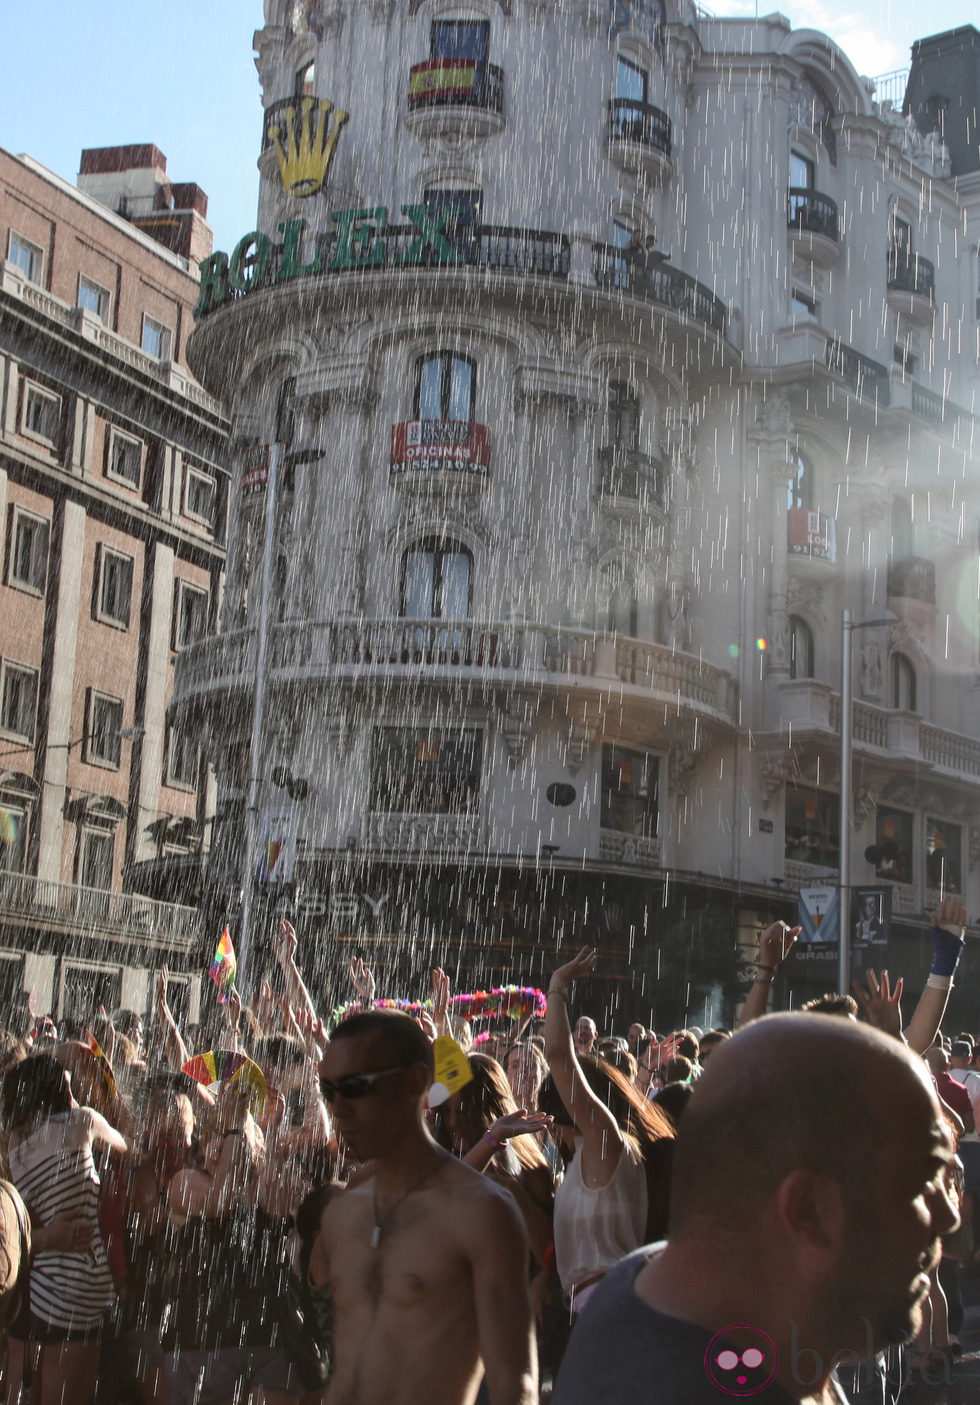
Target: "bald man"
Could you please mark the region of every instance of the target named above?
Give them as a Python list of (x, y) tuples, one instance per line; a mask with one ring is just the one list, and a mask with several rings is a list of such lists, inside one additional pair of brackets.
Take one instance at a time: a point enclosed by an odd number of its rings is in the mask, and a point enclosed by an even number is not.
[(942, 1236), (957, 1226), (958, 1214), (946, 1191), (953, 1148), (928, 1072), (900, 1043), (870, 1028), (826, 1015), (800, 1014), (761, 1018), (716, 1049), (691, 1098), (676, 1146), (669, 1241), (629, 1255), (604, 1279), (574, 1330), (554, 1395), (554, 1405), (612, 1405), (650, 1399), (661, 1405), (719, 1405), (728, 1396), (750, 1396), (761, 1405), (837, 1405), (845, 1399), (831, 1372), (915, 1335)]

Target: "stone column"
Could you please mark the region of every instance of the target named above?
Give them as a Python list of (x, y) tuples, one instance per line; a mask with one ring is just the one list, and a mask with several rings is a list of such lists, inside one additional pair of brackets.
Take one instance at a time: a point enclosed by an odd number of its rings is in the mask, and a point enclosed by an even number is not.
[(775, 679), (788, 679), (790, 672), (790, 631), (788, 605), (789, 576), (787, 538), (787, 501), (785, 486), (790, 458), (793, 424), (788, 400), (783, 393), (769, 394), (759, 409), (755, 423), (749, 431), (748, 440), (758, 457), (760, 484), (768, 484), (771, 495), (771, 540), (772, 562), (770, 576), (766, 663), (768, 675)]
[(85, 542), (85, 507), (81, 504), (65, 498), (56, 510), (52, 546), (52, 563), (50, 589), (56, 592), (56, 606), (47, 679), (46, 726), (43, 745), (43, 780), (38, 827), (38, 878), (52, 882), (65, 881), (62, 866), (65, 806), (70, 744), (78, 740), (70, 736), (74, 693), (77, 632)]

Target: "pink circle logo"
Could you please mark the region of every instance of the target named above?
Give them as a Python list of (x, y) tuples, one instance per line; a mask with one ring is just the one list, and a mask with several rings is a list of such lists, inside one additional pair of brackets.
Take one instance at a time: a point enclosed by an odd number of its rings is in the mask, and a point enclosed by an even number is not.
[(713, 1336), (705, 1352), (704, 1363), (707, 1377), (723, 1393), (739, 1398), (751, 1397), (762, 1392), (774, 1381), (779, 1368), (779, 1354), (774, 1342), (764, 1331), (750, 1324), (731, 1324)]

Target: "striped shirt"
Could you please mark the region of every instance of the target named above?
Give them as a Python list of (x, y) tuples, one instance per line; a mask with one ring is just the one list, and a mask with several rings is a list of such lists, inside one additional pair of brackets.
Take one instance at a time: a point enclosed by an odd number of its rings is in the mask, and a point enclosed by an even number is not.
[(47, 1251), (37, 1253), (32, 1262), (30, 1285), (30, 1312), (49, 1326), (68, 1331), (86, 1331), (99, 1326), (115, 1295), (98, 1221), (100, 1183), (92, 1155), (93, 1112), (86, 1108), (77, 1108), (50, 1118), (10, 1152), (11, 1177), (29, 1208), (33, 1223), (43, 1227), (63, 1213), (87, 1220), (94, 1227), (90, 1248), (82, 1253)]

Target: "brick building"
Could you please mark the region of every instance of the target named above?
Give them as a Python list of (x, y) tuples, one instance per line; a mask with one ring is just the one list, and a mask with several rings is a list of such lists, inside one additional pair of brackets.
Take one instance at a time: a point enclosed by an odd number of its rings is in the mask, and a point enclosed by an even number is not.
[[(174, 657), (207, 629), (216, 604), (222, 569), (226, 490), (221, 462), (228, 427), (219, 404), (194, 382), (184, 352), (198, 283), (196, 260), (211, 251), (206, 196), (195, 186), (169, 183), (164, 155), (150, 145), (83, 152), (78, 189), (26, 157), (0, 153), (0, 660), (0, 998), (34, 989), (40, 1010), (86, 1014), (94, 1002), (145, 1006), (153, 965), (198, 966), (196, 903), (214, 788), (196, 745), (166, 723)], [(186, 992), (196, 1006), (195, 977)]]

